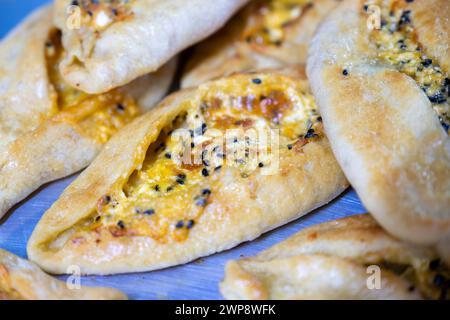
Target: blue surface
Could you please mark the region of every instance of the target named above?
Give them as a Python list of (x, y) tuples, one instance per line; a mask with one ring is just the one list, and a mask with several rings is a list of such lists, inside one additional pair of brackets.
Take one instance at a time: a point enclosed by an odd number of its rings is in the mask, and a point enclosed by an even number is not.
[[(84, 277), (81, 285), (108, 286), (118, 288), (126, 293), (132, 299), (220, 299), (218, 284), (222, 278), (225, 262), (231, 259), (237, 259), (243, 256), (252, 256), (308, 226), (353, 214), (365, 212), (364, 208), (353, 190), (349, 190), (333, 202), (294, 222), (270, 232), (251, 242), (245, 243), (233, 249), (212, 256), (206, 257), (185, 265), (148, 273), (120, 275), (104, 277)], [(26, 243), (33, 229), (43, 214), (77, 175), (49, 184), (36, 192), (25, 201), (18, 205), (0, 221), (0, 247), (26, 258)], [(31, 10), (46, 1), (32, 0), (0, 0), (1, 7), (0, 36), (2, 36), (17, 23)]]

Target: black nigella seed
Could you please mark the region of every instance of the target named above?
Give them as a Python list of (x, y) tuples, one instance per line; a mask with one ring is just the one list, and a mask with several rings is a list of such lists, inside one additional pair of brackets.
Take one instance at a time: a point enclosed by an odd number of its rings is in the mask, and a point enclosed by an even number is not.
[(439, 274), (438, 274), (434, 277), (433, 282), (433, 284), (436, 286), (441, 287), (445, 283), (445, 279), (443, 275)]
[(415, 0), (404, 0), (408, 3), (411, 3)]
[(191, 146), (192, 149), (193, 147), (194, 149), (195, 145), (192, 141)]
[(120, 103), (119, 103), (116, 105), (117, 109), (117, 110), (122, 111), (126, 110), (125, 109), (124, 105)]
[(410, 23), (410, 15), (411, 11), (409, 10), (405, 10), (407, 11), (404, 11), (400, 19), (399, 24), (405, 24)]
[(292, 150), (293, 147), (292, 144), (288, 144), (287, 147), (289, 150)]
[(174, 189), (172, 188), (174, 187), (170, 186), (165, 190), (168, 192), (172, 191)]
[(322, 118), (320, 115), (317, 119), (318, 122), (322, 122)]
[(363, 8), (366, 13), (368, 10), (368, 5), (364, 5)]
[(151, 215), (155, 214), (155, 210), (153, 209), (149, 209), (143, 212), (143, 213), (147, 215)]
[(211, 190), (209, 189), (203, 189), (202, 191), (202, 195), (210, 195), (211, 194)]
[(183, 179), (177, 178), (176, 181), (178, 184), (183, 185), (184, 185), (185, 181)]
[(78, 6), (79, 6), (79, 2), (76, 0), (75, 0), (71, 2), (71, 5)]
[(112, 12), (116, 17), (118, 14), (118, 13), (117, 9), (113, 8), (112, 11)]
[(121, 229), (125, 229), (125, 223), (121, 220), (120, 220), (117, 222), (117, 226)]
[(189, 229), (190, 229), (194, 226), (195, 222), (194, 220), (189, 220), (186, 225), (186, 228)]
[(207, 203), (207, 199), (202, 198), (196, 201), (196, 205), (201, 207), (205, 207)]
[(313, 130), (312, 128), (308, 130), (306, 136), (305, 134), (305, 138), (312, 138), (317, 136), (315, 133), (314, 128)]
[(192, 138), (194, 137), (194, 132), (191, 128), (189, 131), (191, 139)]
[(209, 173), (207, 169), (205, 168), (203, 168), (202, 171), (202, 175), (205, 177), (209, 176)]
[(159, 190), (160, 192), (160, 186), (159, 185), (155, 185), (154, 190), (158, 192)]
[(430, 270), (436, 270), (440, 265), (440, 259), (436, 259), (431, 261), (430, 260), (429, 266)]
[(261, 161), (258, 165), (260, 168), (264, 167), (264, 165)]
[(425, 59), (422, 61), (422, 65), (425, 67), (429, 67), (432, 63), (432, 59)]
[(107, 195), (104, 197), (105, 203), (109, 203), (111, 201), (111, 197), (108, 195)]
[(252, 78), (252, 82), (255, 84), (261, 84), (262, 82), (262, 80), (258, 78), (254, 78), (253, 80)]
[(343, 75), (346, 76), (348, 75), (348, 70), (346, 69), (345, 68), (342, 72)]
[(427, 97), (429, 98), (430, 102), (437, 104), (441, 104), (446, 102), (446, 99), (442, 92), (438, 92), (431, 96)]
[(183, 228), (184, 226), (184, 222), (181, 220), (177, 222), (175, 226), (177, 229)]
[(165, 158), (170, 159), (171, 159), (172, 155), (171, 157), (171, 153), (166, 153), (165, 156)]
[(213, 170), (218, 171), (222, 168), (222, 166), (218, 166)]

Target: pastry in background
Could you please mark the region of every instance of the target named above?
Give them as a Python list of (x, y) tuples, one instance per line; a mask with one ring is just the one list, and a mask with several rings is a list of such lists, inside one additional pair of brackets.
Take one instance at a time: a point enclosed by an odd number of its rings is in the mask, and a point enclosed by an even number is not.
[(206, 81), (240, 71), (251, 71), (306, 63), (308, 47), (315, 30), (321, 21), (340, 1), (334, 0), (253, 0), (236, 15), (223, 29), (202, 43), (196, 46), (192, 57), (188, 62), (185, 73), (182, 79), (182, 87), (196, 86)]
[(148, 271), (185, 263), (201, 257), (234, 247), (240, 243), (252, 240), (264, 233), (299, 217), (329, 202), (347, 188), (348, 184), (335, 160), (323, 131), (319, 112), (309, 91), (303, 67), (281, 71), (246, 74), (237, 74), (172, 94), (158, 106), (123, 129), (111, 140), (96, 159), (64, 192), (57, 202), (46, 212), (34, 231), (28, 243), (28, 256), (48, 272), (65, 273), (68, 265), (78, 264), (83, 274), (109, 274)]
[(72, 283), (73, 288), (69, 287), (67, 283), (56, 279), (46, 274), (33, 263), (18, 257), (4, 250), (0, 249), (0, 300), (122, 300), (127, 299), (126, 295), (116, 289), (108, 288), (80, 287), (76, 287), (76, 283)]
[(225, 271), (225, 278), (220, 285), (221, 292), (226, 299), (438, 299), (449, 299), (450, 271), (449, 266), (444, 263), (433, 249), (408, 244), (392, 237), (381, 228), (370, 215), (357, 215), (306, 228), (288, 239), (252, 257), (228, 262)]
[(183, 49), (202, 40), (220, 28), (248, 0), (130, 0), (98, 1), (80, 0), (76, 1), (66, 0), (55, 0), (55, 25), (63, 31), (63, 45), (68, 54), (61, 64), (60, 69), (65, 80), (73, 86), (90, 93), (101, 93), (126, 84), (140, 76), (157, 70)]
[(175, 62), (173, 61), (154, 74), (145, 75), (126, 86), (100, 95), (90, 95), (73, 88), (63, 80), (58, 70), (58, 64), (63, 59), (65, 54), (60, 42), (60, 33), (51, 25), (52, 9), (49, 5), (32, 14), (0, 42), (0, 131), (0, 218), (14, 205), (45, 183), (75, 173), (89, 164), (112, 135), (127, 123), (153, 106), (166, 94), (175, 71)]
[(450, 120), (449, 78), (450, 54), (450, 2), (446, 0), (410, 1), (398, 0), (374, 1), (346, 0), (324, 20), (312, 42), (308, 64), (308, 74), (313, 92), (324, 119), (324, 126), (337, 159), (350, 182), (366, 207), (386, 230), (395, 236), (414, 243), (432, 245), (438, 243), (443, 252), (450, 249), (450, 140), (448, 135)]

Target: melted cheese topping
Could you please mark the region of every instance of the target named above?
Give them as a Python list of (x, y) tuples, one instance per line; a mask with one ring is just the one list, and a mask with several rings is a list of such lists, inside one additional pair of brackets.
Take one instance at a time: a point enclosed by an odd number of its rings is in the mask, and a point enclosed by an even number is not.
[(62, 48), (60, 40), (61, 35), (57, 32), (53, 32), (46, 44), (46, 54), (48, 73), (50, 81), (54, 89), (54, 93), (53, 97), (54, 105), (53, 110), (54, 120), (65, 121), (78, 124), (84, 134), (94, 139), (101, 144), (106, 143), (114, 133), (137, 116), (140, 111), (134, 100), (116, 89), (104, 94), (96, 95), (90, 95), (74, 88), (65, 82), (59, 71), (59, 65), (64, 56), (64, 51)]
[[(286, 152), (296, 152), (297, 148), (291, 148), (298, 143), (298, 149), (310, 141), (322, 138), (321, 121), (312, 96), (302, 91), (295, 83), (289, 82), (284, 83), (267, 76), (255, 79), (246, 76), (235, 80), (227, 80), (212, 89), (207, 88), (199, 101), (188, 101), (187, 111), (174, 119), (172, 123), (161, 132), (158, 140), (149, 147), (144, 161), (121, 188), (110, 192), (99, 200), (97, 211), (88, 221), (80, 225), (78, 231), (91, 231), (108, 230), (114, 237), (129, 236), (146, 236), (163, 243), (171, 241), (182, 241), (188, 238), (191, 229), (195, 227), (207, 206), (221, 189), (219, 175), (225, 166), (236, 167), (242, 178), (246, 178), (271, 164), (273, 158), (271, 152), (262, 154), (258, 138), (245, 135), (246, 130), (255, 129), (268, 133), (275, 129), (280, 131), (280, 143), (275, 146)], [(258, 155), (256, 164), (251, 161), (251, 155)], [(81, 235), (76, 232), (71, 237), (77, 238)], [(245, 150), (240, 154), (236, 155), (237, 150)]]
[(437, 63), (426, 54), (420, 44), (418, 43), (410, 13), (404, 6), (404, 2), (392, 1), (381, 6), (381, 29), (372, 31), (370, 36), (373, 43), (375, 44), (378, 56), (382, 61), (391, 65), (401, 72), (406, 74), (415, 80), (425, 93), (429, 99), (435, 112), (436, 112), (443, 127), (448, 133), (450, 129), (450, 100), (449, 96), (450, 86), (450, 82), (449, 75), (444, 72)]
[(82, 18), (82, 24), (92, 28), (96, 31), (101, 31), (105, 29), (115, 22), (123, 21), (131, 18), (134, 14), (131, 8), (134, 0), (95, 0), (97, 1), (89, 0), (79, 0), (71, 2), (72, 5), (77, 5), (81, 8)]
[(288, 26), (299, 18), (306, 7), (311, 4), (311, 0), (260, 0), (255, 3), (251, 12), (247, 19), (247, 27), (243, 35), (244, 39), (249, 42), (261, 45), (280, 45), (285, 39), (285, 30)]

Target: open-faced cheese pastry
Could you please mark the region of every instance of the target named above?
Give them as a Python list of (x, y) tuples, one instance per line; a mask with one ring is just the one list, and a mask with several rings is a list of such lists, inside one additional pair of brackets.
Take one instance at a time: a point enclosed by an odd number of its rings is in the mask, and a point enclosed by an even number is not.
[(188, 262), (194, 259), (233, 247), (242, 242), (254, 239), (263, 233), (295, 219), (328, 202), (342, 192), (348, 185), (333, 156), (323, 132), (320, 116), (308, 89), (304, 71), (291, 69), (287, 74), (271, 72), (255, 74), (238, 74), (175, 93), (164, 100), (160, 105), (119, 132), (107, 145), (89, 168), (67, 188), (58, 201), (46, 212), (34, 231), (28, 243), (28, 256), (46, 270), (55, 273), (64, 273), (68, 265), (77, 264), (85, 274), (106, 274), (152, 270)]
[(120, 300), (127, 299), (126, 295), (119, 291), (111, 288), (101, 288), (81, 287), (76, 281), (68, 283), (60, 281), (44, 273), (38, 266), (33, 263), (18, 257), (4, 250), (0, 249), (0, 300)]
[(60, 69), (66, 81), (81, 90), (91, 93), (101, 93), (130, 82), (138, 77), (158, 69), (183, 49), (205, 38), (221, 27), (247, 0), (111, 0), (87, 1), (55, 0), (55, 23), (63, 32), (63, 45), (68, 54), (61, 64)]
[(306, 228), (284, 241), (260, 253), (254, 257), (228, 262), (226, 266), (225, 277), (220, 286), (221, 292), (226, 299), (423, 299), (450, 299), (450, 267), (442, 262), (434, 249), (411, 245), (396, 239), (388, 234), (368, 215), (358, 215)]
[(99, 95), (89, 95), (67, 85), (58, 71), (58, 65), (64, 54), (60, 41), (60, 33), (51, 26), (52, 7), (46, 7), (39, 10), (8, 35), (0, 44), (0, 137), (0, 217), (15, 204), (45, 183), (76, 172), (89, 164), (106, 141), (119, 129), (134, 118), (156, 104), (168, 90), (175, 67), (174, 61), (156, 73), (144, 76), (124, 87)]
[(323, 115), (325, 128), (338, 161), (364, 204), (382, 226), (395, 236), (417, 243), (430, 244), (441, 242), (442, 249), (450, 248), (450, 140), (448, 135), (450, 120), (449, 78), (450, 56), (450, 2), (446, 0), (409, 1), (401, 0), (371, 1), (347, 0), (325, 19), (312, 42), (308, 64), (308, 72), (313, 92)]
[(182, 81), (182, 87), (196, 86), (206, 81), (240, 71), (253, 71), (265, 68), (276, 68), (294, 64), (302, 64), (306, 63), (308, 47), (311, 39), (318, 25), (328, 12), (338, 4), (338, 0), (253, 0), (217, 34), (208, 39), (196, 47), (193, 56), (188, 62)]

